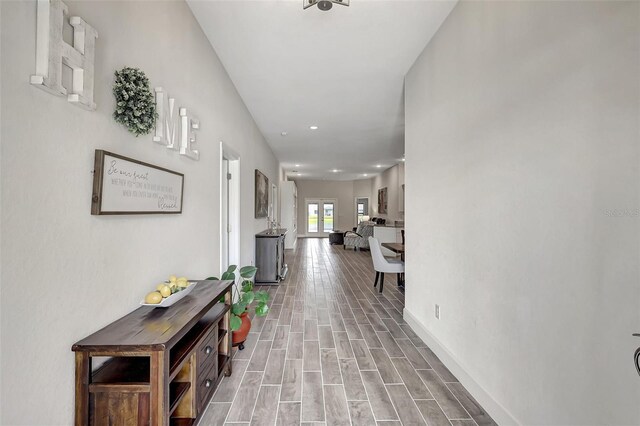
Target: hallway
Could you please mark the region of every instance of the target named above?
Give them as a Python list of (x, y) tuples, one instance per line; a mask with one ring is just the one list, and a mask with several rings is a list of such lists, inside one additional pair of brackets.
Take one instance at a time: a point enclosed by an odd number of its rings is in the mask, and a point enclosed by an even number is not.
[(404, 294), (397, 290), (395, 280), (387, 280), (382, 296), (373, 287), (373, 273), (369, 252), (344, 251), (342, 246), (330, 246), (327, 239), (299, 239), (296, 252), (287, 252), (288, 278), (278, 287), (265, 287), (271, 294), (271, 312), (265, 317), (255, 319), (244, 350), (235, 352), (232, 376), (223, 380), (200, 424), (204, 426), (231, 424), (286, 425), (306, 424), (311, 425), (429, 425), (478, 426), (495, 424), (457, 380), (403, 320)]

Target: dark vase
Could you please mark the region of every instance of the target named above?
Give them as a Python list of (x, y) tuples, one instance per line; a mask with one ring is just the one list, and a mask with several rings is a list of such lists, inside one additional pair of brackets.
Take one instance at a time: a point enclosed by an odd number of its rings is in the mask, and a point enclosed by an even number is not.
[(239, 316), (242, 322), (240, 328), (237, 330), (233, 331), (232, 336), (232, 340), (233, 346), (238, 346), (240, 351), (244, 349), (244, 343), (249, 332), (251, 328), (251, 321), (246, 311)]

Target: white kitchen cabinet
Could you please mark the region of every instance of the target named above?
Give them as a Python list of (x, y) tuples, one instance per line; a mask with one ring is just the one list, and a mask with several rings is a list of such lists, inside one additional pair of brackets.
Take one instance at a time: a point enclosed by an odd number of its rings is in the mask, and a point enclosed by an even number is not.
[[(392, 226), (376, 225), (374, 228), (374, 237), (377, 238), (380, 243), (402, 243), (402, 239), (401, 232), (403, 228), (399, 227)], [(397, 256), (397, 254), (383, 247), (381, 247), (382, 252), (384, 256)]]

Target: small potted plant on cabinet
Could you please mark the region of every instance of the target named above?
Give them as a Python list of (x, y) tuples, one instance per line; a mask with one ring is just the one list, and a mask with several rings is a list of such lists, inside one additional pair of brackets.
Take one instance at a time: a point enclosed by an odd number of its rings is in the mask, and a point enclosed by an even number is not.
[[(269, 310), (267, 303), (269, 299), (269, 294), (265, 291), (254, 291), (254, 278), (258, 268), (251, 266), (244, 266), (239, 269), (239, 280), (236, 276), (237, 265), (231, 265), (221, 276), (220, 280), (234, 280), (235, 300), (231, 307), (231, 314), (230, 325), (232, 332), (232, 338), (233, 346), (238, 346), (240, 350), (244, 349), (244, 343), (251, 328), (251, 321), (248, 315), (248, 308), (255, 302), (254, 308), (256, 316), (265, 316)], [(217, 280), (220, 278), (214, 277), (209, 277), (208, 280)]]

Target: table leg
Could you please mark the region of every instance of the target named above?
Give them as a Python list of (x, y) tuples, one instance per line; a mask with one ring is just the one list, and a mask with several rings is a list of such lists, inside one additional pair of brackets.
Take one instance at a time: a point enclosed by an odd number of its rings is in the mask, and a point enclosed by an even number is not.
[(164, 426), (168, 425), (169, 393), (167, 388), (168, 384), (168, 355), (169, 351), (155, 351), (151, 353), (150, 360), (151, 365), (150, 378), (151, 395), (150, 396), (151, 405), (150, 416), (150, 424), (155, 425)]
[(75, 426), (84, 426), (89, 424), (89, 385), (91, 369), (91, 359), (87, 352), (75, 352), (75, 359), (76, 363), (75, 370), (75, 394), (76, 401), (75, 408)]

